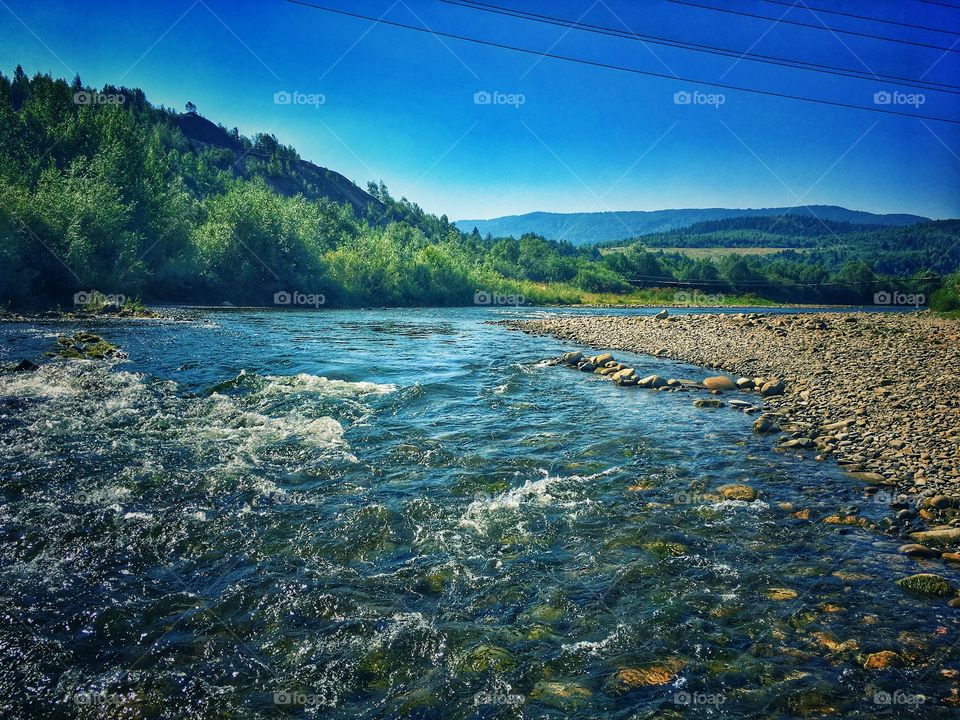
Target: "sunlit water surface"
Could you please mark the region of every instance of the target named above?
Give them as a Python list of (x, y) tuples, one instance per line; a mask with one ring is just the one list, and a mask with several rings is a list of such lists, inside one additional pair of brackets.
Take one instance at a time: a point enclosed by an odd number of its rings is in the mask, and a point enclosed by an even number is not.
[[(951, 717), (952, 681), (940, 672), (958, 666), (957, 614), (943, 602), (907, 596), (893, 581), (923, 568), (897, 552), (898, 540), (860, 528), (818, 522), (841, 508), (877, 520), (890, 509), (865, 499), (860, 485), (809, 454), (772, 452), (772, 440), (750, 433), (751, 417), (728, 409), (694, 409), (691, 394), (643, 391), (542, 362), (570, 347), (482, 322), (538, 313), (513, 309), (304, 312), (197, 312), (188, 320), (90, 324), (8, 324), (0, 326), (0, 362), (36, 357), (68, 331), (95, 331), (125, 349), (130, 360), (114, 363), (54, 360), (35, 373), (0, 374), (0, 613), (0, 692), (10, 717), (423, 717), (790, 717), (831, 711), (853, 717)], [(618, 353), (642, 374), (700, 378), (706, 371), (666, 360)], [(757, 503), (718, 502), (709, 491), (729, 482), (748, 482), (761, 493)], [(879, 650), (895, 650), (908, 661), (887, 670), (864, 670), (864, 656)], [(791, 516), (809, 507), (811, 522)], [(957, 572), (929, 565), (957, 582)]]

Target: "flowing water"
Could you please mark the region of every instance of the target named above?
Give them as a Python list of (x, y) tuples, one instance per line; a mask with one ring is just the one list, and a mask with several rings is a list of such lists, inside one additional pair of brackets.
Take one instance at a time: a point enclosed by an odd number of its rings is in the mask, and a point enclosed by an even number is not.
[[(860, 484), (807, 453), (774, 452), (771, 439), (750, 433), (751, 417), (730, 409), (694, 409), (694, 395), (632, 389), (542, 362), (570, 347), (482, 322), (535, 312), (518, 309), (198, 312), (183, 321), (0, 325), (0, 363), (38, 356), (61, 335), (82, 329), (100, 334), (130, 354), (125, 362), (51, 361), (34, 373), (0, 373), (0, 691), (8, 717), (655, 718), (670, 717), (790, 717), (833, 712), (852, 717), (953, 717), (958, 616), (944, 601), (908, 596), (893, 583), (923, 566), (897, 552), (898, 540), (867, 529), (819, 522), (840, 510), (878, 521), (890, 508), (865, 497)], [(706, 371), (666, 360), (618, 353), (644, 374), (700, 378)], [(710, 491), (729, 482), (747, 482), (761, 493), (757, 502), (720, 501)], [(864, 670), (865, 655), (894, 649), (903, 661), (885, 670)], [(960, 574), (932, 566), (956, 583)], [(809, 508), (810, 521), (791, 515)]]

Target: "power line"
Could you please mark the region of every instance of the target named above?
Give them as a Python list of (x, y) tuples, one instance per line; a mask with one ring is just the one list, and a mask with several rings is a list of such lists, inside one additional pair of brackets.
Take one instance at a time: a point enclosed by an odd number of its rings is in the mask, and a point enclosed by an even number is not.
[(786, 2), (786, 0), (760, 0), (763, 2), (788, 7), (794, 9), (810, 11), (812, 13), (822, 13), (836, 15), (874, 22), (927, 31), (960, 36), (960, 32), (932, 27), (901, 22), (893, 20), (884, 19), (840, 11), (810, 6), (804, 3), (799, 5), (795, 2)]
[(545, 15), (469, 0), (438, 0), (443, 3), (457, 7), (475, 10), (599, 34), (721, 56), (839, 76), (863, 80), (887, 80), (922, 89), (960, 95), (960, 86), (862, 71), (823, 64), (746, 52), (637, 33), (627, 29), (623, 30)]
[(849, 30), (845, 30), (827, 26), (822, 24), (818, 25), (780, 18), (774, 18), (738, 10), (717, 7), (695, 3), (688, 0), (664, 0), (669, 3), (697, 8), (768, 21), (778, 24), (792, 25), (820, 30), (827, 30), (833, 33), (843, 34), (901, 44), (938, 50), (944, 52), (960, 52), (960, 48), (952, 47), (947, 47), (925, 43), (876, 35)]
[(960, 6), (951, 4), (937, 0), (915, 0), (918, 2), (922, 2), (928, 4), (941, 6), (954, 9), (960, 10)]
[(289, 3), (313, 9), (372, 22), (372, 23), (407, 29), (428, 34), (526, 54), (577, 63), (589, 66), (621, 71), (644, 76), (678, 81), (735, 91), (785, 99), (797, 100), (824, 105), (917, 119), (924, 119), (960, 125), (960, 120), (871, 107), (796, 95), (683, 77), (562, 55), (550, 52), (543, 52), (496, 42), (450, 33), (369, 16), (310, 3), (300, 0), (284, 0)]

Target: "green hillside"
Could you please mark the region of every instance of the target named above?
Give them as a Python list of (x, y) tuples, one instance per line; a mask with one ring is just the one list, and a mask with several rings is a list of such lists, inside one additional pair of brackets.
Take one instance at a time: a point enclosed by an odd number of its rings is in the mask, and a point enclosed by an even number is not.
[[(202, 117), (191, 106), (185, 114), (151, 105), (140, 89), (107, 86), (98, 91), (43, 74), (29, 78), (18, 68), (10, 78), (0, 74), (0, 303), (16, 308), (72, 307), (77, 293), (96, 291), (154, 302), (274, 305), (277, 296), (298, 293), (322, 298), (325, 306), (392, 305), (464, 305), (504, 296), (511, 302), (559, 303), (608, 302), (673, 304), (692, 290), (727, 295), (723, 302), (755, 302), (758, 297), (788, 302), (872, 302), (873, 292), (888, 288), (932, 294), (958, 266), (958, 220), (879, 229), (859, 223), (827, 222), (801, 216), (729, 218), (639, 238), (617, 253), (526, 234), (519, 238), (497, 238), (460, 230), (445, 217), (428, 214), (408, 199), (394, 199), (381, 181), (362, 189), (338, 173), (308, 161), (270, 134), (248, 138)], [(651, 252), (648, 247), (803, 247), (803, 251), (691, 259), (679, 253)]]

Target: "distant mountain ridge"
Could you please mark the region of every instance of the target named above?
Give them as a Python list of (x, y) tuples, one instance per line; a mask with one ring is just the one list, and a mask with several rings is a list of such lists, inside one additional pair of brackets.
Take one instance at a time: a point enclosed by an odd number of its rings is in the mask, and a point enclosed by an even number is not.
[(483, 237), (489, 234), (494, 237), (519, 236), (532, 232), (553, 240), (565, 240), (577, 245), (615, 241), (655, 233), (667, 232), (697, 223), (741, 217), (762, 217), (782, 215), (805, 215), (825, 220), (859, 225), (902, 226), (930, 221), (926, 217), (908, 214), (878, 214), (829, 205), (812, 205), (791, 207), (734, 209), (730, 208), (674, 209), (651, 211), (616, 211), (581, 213), (559, 213), (539, 212), (495, 218), (487, 220), (459, 220), (455, 223), (462, 231), (471, 232), (475, 226)]

